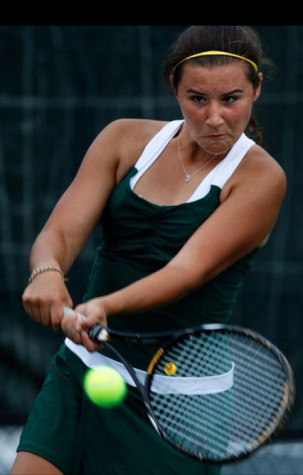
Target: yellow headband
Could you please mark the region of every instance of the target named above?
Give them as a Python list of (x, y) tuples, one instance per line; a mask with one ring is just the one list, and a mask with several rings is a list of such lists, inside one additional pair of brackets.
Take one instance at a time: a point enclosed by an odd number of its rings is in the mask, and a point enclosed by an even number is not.
[(244, 60), (245, 61), (251, 64), (255, 71), (258, 72), (258, 68), (256, 64), (251, 60), (245, 57), (236, 54), (220, 51), (208, 51), (200, 53), (189, 56), (177, 63), (177, 64), (174, 69), (176, 70), (177, 67), (182, 63), (190, 59), (191, 59), (204, 56), (217, 55), (229, 56)]

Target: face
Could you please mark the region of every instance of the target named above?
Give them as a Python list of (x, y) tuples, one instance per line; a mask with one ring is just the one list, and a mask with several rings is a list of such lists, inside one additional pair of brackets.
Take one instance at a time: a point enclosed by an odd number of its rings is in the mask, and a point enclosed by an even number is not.
[(206, 153), (217, 154), (225, 153), (230, 149), (247, 127), (251, 114), (253, 102), (259, 97), (261, 86), (261, 72), (259, 86), (255, 89), (247, 78), (246, 71), (247, 65), (240, 62), (235, 62), (227, 65), (210, 68), (204, 67), (190, 63), (184, 65), (182, 75), (176, 94), (186, 125), (185, 130), (189, 132), (190, 136)]

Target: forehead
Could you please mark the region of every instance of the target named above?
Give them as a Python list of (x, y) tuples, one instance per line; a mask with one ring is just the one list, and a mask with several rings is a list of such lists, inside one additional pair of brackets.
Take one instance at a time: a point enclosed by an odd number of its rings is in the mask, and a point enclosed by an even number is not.
[(247, 77), (247, 65), (239, 61), (233, 62), (226, 65), (219, 65), (208, 67), (192, 63), (184, 64), (181, 78), (178, 86), (184, 88), (192, 88), (204, 90), (209, 88), (216, 89), (230, 90), (234, 89), (252, 87), (252, 85)]

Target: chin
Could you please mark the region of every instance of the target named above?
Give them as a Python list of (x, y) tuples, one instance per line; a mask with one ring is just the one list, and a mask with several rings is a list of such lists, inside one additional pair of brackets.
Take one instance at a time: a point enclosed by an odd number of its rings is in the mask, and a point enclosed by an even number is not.
[(239, 138), (233, 139), (235, 138), (227, 137), (229, 138), (223, 137), (225, 138), (213, 140), (209, 142), (202, 148), (209, 153), (217, 155), (222, 154), (226, 154), (232, 147), (238, 139)]
[(227, 154), (234, 144), (235, 143), (231, 141), (227, 144), (217, 144), (211, 147), (206, 147), (203, 149), (209, 153), (214, 155)]

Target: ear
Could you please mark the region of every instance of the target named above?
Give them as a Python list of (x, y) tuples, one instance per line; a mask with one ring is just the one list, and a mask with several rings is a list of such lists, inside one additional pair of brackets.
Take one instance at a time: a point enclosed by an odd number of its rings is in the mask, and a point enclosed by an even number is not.
[(259, 72), (258, 75), (259, 82), (256, 88), (255, 87), (254, 96), (254, 101), (256, 101), (259, 97), (261, 92), (261, 88), (263, 79), (263, 73), (261, 72)]
[(172, 89), (175, 94), (176, 95), (177, 95), (177, 91), (174, 85), (174, 76), (175, 75), (171, 74), (169, 76), (169, 81), (171, 89)]

